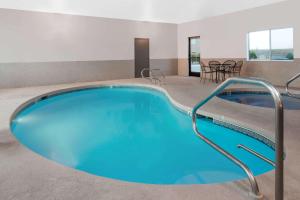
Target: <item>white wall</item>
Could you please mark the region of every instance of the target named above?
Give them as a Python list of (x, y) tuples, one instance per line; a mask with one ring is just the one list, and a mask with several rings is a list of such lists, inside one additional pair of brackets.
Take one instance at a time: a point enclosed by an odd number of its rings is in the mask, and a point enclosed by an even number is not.
[(276, 28), (294, 27), (294, 46), (296, 58), (300, 58), (300, 36), (300, 24), (299, 16), (300, 0), (290, 0), (288, 1), (266, 6), (248, 10), (202, 20), (185, 23), (178, 25), (178, 58), (187, 58), (188, 54), (188, 37), (193, 36), (201, 36), (201, 54), (203, 58), (246, 58), (247, 52), (247, 47), (246, 36), (248, 32)]
[[(212, 59), (225, 58), (245, 59), (247, 55), (247, 47), (246, 36), (248, 32), (266, 29), (292, 27), (294, 28), (294, 44), (295, 62), (246, 62), (243, 71), (242, 76), (258, 76), (269, 80), (278, 85), (283, 85), (287, 79), (295, 73), (300, 71), (300, 21), (297, 16), (299, 12), (300, 0), (289, 0), (284, 2), (216, 17), (181, 24), (153, 23), (70, 15), (0, 9), (0, 87), (18, 87), (39, 84), (55, 84), (79, 80), (84, 81), (90, 81), (120, 78), (132, 78), (134, 74), (134, 37), (141, 37), (150, 38), (150, 64), (165, 70), (167, 74), (176, 74), (177, 62), (178, 58), (178, 74), (183, 75), (188, 75), (188, 36), (201, 36), (201, 58), (207, 60)], [(44, 77), (43, 71), (51, 72), (51, 76)], [(42, 76), (44, 80), (36, 80)], [(55, 80), (59, 75), (60, 81)], [(86, 76), (81, 77), (84, 71)], [(80, 61), (79, 64), (73, 61)]]
[(60, 61), (76, 61), (99, 60), (130, 60), (134, 58), (134, 37), (143, 37), (150, 38), (150, 55), (152, 59), (171, 58), (177, 58), (177, 24), (139, 22), (133, 21), (80, 16), (70, 15), (23, 11), (0, 9), (0, 63), (11, 62), (37, 62)]
[[(178, 73), (184, 76), (188, 76), (188, 64), (187, 60), (188, 54), (188, 37), (193, 36), (201, 36), (201, 58), (205, 61), (212, 59), (247, 59), (247, 33), (249, 32), (277, 28), (285, 28), (294, 27), (294, 50), (295, 60), (292, 62), (283, 61), (257, 62), (249, 61), (244, 64), (242, 75), (247, 76), (260, 77), (268, 80), (276, 85), (284, 85), (287, 80), (296, 73), (300, 73), (300, 23), (299, 16), (300, 0), (288, 0), (288, 1), (248, 10), (201, 20), (180, 24), (178, 26), (178, 55), (179, 59), (178, 64)], [(294, 85), (300, 87), (300, 81)]]
[(177, 74), (177, 24), (142, 22), (70, 15), (4, 9), (0, 9), (0, 88), (18, 87), (66, 83), (85, 81), (92, 81), (127, 78), (134, 78), (134, 38), (141, 37), (150, 39), (150, 65), (163, 70), (166, 75), (173, 75)]

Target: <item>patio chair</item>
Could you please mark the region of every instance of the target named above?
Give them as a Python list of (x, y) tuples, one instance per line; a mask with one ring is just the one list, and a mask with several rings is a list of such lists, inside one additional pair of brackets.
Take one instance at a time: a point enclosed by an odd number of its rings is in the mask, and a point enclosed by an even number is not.
[(226, 75), (228, 75), (228, 77), (229, 77), (233, 76), (233, 72), (236, 65), (236, 61), (232, 60), (226, 60), (222, 65), (221, 69), (220, 70), (223, 75), (222, 77), (222, 81), (224, 81), (226, 79)]
[(209, 61), (209, 66), (210, 70), (214, 73), (216, 73), (215, 82), (218, 82), (219, 78), (219, 72), (221, 65), (222, 64), (218, 61)]
[(232, 74), (235, 76), (236, 75), (240, 76), (242, 65), (243, 67), (243, 61), (238, 61), (236, 64), (236, 65), (233, 70)]
[(209, 75), (210, 79), (208, 80), (213, 80), (213, 73), (215, 73), (214, 69), (213, 71), (211, 67), (206, 65), (201, 61), (200, 64), (201, 68), (200, 77), (200, 83), (204, 78), (204, 84), (206, 80), (206, 74), (209, 74), (210, 76)]

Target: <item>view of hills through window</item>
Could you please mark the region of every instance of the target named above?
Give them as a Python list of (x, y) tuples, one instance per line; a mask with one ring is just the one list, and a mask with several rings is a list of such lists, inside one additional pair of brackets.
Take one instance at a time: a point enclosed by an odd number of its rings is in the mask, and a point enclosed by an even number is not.
[(256, 32), (252, 32), (248, 34), (248, 46), (249, 50), (248, 55), (249, 60), (294, 60), (293, 39), (293, 28), (287, 28), (285, 29), (277, 29), (261, 31)]

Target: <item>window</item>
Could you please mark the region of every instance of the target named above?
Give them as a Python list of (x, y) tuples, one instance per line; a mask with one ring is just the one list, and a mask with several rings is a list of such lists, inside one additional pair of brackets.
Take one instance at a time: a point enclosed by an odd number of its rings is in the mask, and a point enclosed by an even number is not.
[(274, 60), (292, 60), (294, 59), (293, 50), (293, 29), (291, 28), (289, 29), (283, 29), (271, 30), (271, 59)]
[(254, 32), (248, 33), (248, 59), (251, 60), (294, 60), (293, 39), (293, 28), (287, 28), (285, 29), (277, 29)]

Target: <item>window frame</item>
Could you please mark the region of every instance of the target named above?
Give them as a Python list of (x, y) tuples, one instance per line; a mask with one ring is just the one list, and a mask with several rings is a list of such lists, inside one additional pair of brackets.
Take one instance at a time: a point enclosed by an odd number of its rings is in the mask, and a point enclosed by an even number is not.
[[(293, 55), (294, 53), (294, 27), (285, 27), (283, 28), (275, 28), (260, 30), (255, 31), (251, 31), (246, 34), (247, 40), (246, 38), (247, 44), (247, 61), (254, 62), (294, 62), (295, 58), (294, 58), (290, 60), (273, 60), (272, 57), (272, 36), (271, 32), (275, 30), (292, 29), (293, 33)], [(250, 46), (250, 41), (249, 34), (251, 33), (260, 32), (262, 31), (268, 31), (269, 33), (269, 55), (270, 59), (261, 60), (257, 60), (251, 59), (249, 58)]]
[(190, 36), (192, 37), (188, 37), (188, 58), (189, 76), (193, 76), (200, 77), (201, 69), (201, 53), (199, 48), (200, 56), (200, 72), (193, 72), (191, 68), (191, 52), (192, 54), (191, 49), (191, 41), (192, 39), (196, 39), (196, 38), (200, 40), (202, 38), (199, 36)]

